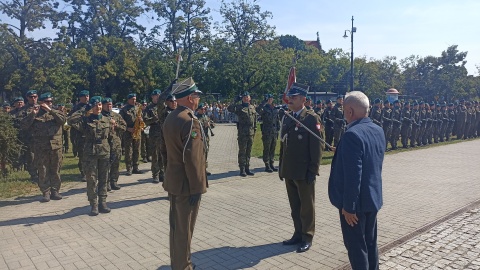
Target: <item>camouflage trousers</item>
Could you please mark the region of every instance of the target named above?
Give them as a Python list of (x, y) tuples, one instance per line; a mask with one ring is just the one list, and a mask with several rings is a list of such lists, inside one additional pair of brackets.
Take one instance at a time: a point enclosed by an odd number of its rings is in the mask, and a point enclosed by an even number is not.
[(390, 138), (390, 143), (392, 147), (393, 148), (397, 148), (397, 144), (399, 137), (401, 129), (401, 126), (395, 126), (395, 124), (392, 128), (392, 132)]
[(401, 140), (403, 148), (408, 146), (408, 139), (410, 138), (412, 131), (412, 126), (408, 124), (403, 124), (401, 128)]
[(126, 167), (127, 171), (131, 171), (133, 166), (134, 169), (138, 169), (141, 139), (136, 140), (132, 138), (132, 133), (128, 132), (124, 132), (124, 141), (125, 155), (125, 159)]
[(78, 166), (80, 173), (82, 177), (86, 174), (85, 173), (83, 169), (83, 152), (84, 138), (82, 137), (78, 137), (76, 141), (77, 147), (77, 155), (79, 160), (78, 162)]
[(141, 143), (141, 156), (144, 160), (152, 155), (151, 141), (150, 136), (142, 132)]
[(458, 139), (462, 139), (464, 134), (465, 125), (465, 121), (458, 121), (456, 133)]
[(418, 136), (420, 131), (420, 127), (415, 124), (413, 124), (411, 132), (410, 141), (410, 146), (413, 147), (420, 143), (418, 139), (420, 137)]
[(109, 175), (108, 180), (109, 178), (110, 182), (117, 182), (119, 178), (119, 166), (121, 158), (122, 153), (122, 149), (120, 147), (110, 150), (114, 152), (114, 158), (110, 160)]
[(157, 137), (151, 137), (150, 140), (149, 148), (151, 149), (151, 155), (152, 159), (151, 164), (151, 169), (153, 178), (159, 177), (160, 175), (164, 175), (164, 165), (163, 158), (161, 152), (161, 137), (159, 136)]
[(384, 137), (385, 135), (386, 143), (386, 148), (387, 146), (392, 132), (392, 128), (391, 124), (389, 125), (385, 124), (384, 126), (383, 124)]
[(326, 126), (325, 129), (326, 142), (330, 145), (334, 144), (333, 143), (334, 131), (333, 127), (329, 126)]
[(337, 147), (340, 139), (344, 133), (345, 131), (344, 127), (335, 127), (334, 130), (334, 146)]
[(60, 167), (62, 162), (63, 156), (61, 148), (53, 150), (49, 150), (43, 149), (39, 147), (35, 147), (34, 151), (35, 155), (34, 164), (38, 171), (38, 185), (42, 193), (49, 191), (52, 189), (59, 191), (61, 186), (60, 171)]
[(266, 163), (273, 164), (274, 160), (275, 151), (277, 139), (277, 135), (275, 134), (264, 134), (262, 135), (263, 149), (263, 159), (264, 163)]
[(250, 166), (249, 165), (252, 147), (253, 143), (254, 135), (244, 135), (242, 136), (238, 136), (238, 145), (239, 149), (238, 156), (238, 163), (240, 167)]
[(23, 146), (19, 159), (19, 163), (20, 161), (21, 165), (25, 164), (26, 169), (28, 172), (31, 178), (31, 180), (37, 181), (38, 179), (38, 172), (36, 167), (34, 163), (34, 144), (31, 142), (25, 142), (24, 144), (23, 142)]
[(109, 157), (104, 156), (100, 157), (96, 156), (87, 156), (84, 161), (84, 170), (87, 181), (87, 195), (89, 202), (93, 203), (97, 202), (97, 198), (101, 201), (105, 201), (107, 196), (107, 182), (109, 166)]

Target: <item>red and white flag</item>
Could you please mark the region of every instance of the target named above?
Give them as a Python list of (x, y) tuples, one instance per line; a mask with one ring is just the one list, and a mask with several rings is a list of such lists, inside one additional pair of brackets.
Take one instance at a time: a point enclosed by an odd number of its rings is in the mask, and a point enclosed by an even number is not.
[(286, 88), (284, 92), (282, 100), (287, 104), (288, 102), (287, 96), (286, 96), (289, 90), (292, 85), (292, 84), (296, 82), (296, 69), (295, 67), (291, 67), (289, 74), (287, 83)]

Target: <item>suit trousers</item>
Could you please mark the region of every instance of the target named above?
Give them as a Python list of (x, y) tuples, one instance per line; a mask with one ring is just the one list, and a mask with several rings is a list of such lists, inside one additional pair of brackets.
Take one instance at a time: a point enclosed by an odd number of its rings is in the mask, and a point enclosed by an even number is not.
[(293, 237), (296, 238), (302, 238), (302, 241), (312, 242), (315, 231), (315, 183), (309, 184), (304, 180), (292, 180), (286, 179), (285, 182), (291, 210), (291, 215), (293, 220), (295, 231)]
[(200, 200), (195, 206), (191, 206), (189, 202), (189, 196), (181, 196), (169, 194), (170, 208), (170, 252), (171, 266), (172, 270), (188, 270), (192, 269), (191, 254), (191, 248), (190, 248), (195, 224), (199, 208)]
[(344, 243), (348, 253), (349, 260), (353, 270), (374, 270), (379, 269), (379, 263), (377, 241), (377, 212), (360, 212), (356, 213), (358, 219), (358, 223), (352, 227), (353, 226), (348, 225), (340, 209), (340, 220)]

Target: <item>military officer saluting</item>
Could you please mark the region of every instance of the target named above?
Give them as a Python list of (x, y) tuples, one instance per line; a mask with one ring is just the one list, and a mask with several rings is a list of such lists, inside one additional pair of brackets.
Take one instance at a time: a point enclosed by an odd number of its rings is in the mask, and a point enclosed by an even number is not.
[(164, 142), (166, 147), (167, 159), (166, 175), (163, 186), (168, 193), (170, 204), (170, 249), (171, 269), (176, 270), (187, 270), (196, 268), (191, 261), (191, 253), (190, 246), (202, 194), (206, 192), (207, 184), (205, 161), (206, 155), (206, 139), (201, 125), (194, 113), (199, 104), (201, 90), (200, 92), (191, 77), (173, 85), (172, 92), (178, 103), (178, 107), (167, 116), (163, 125)]
[[(241, 98), (242, 104), (232, 104), (227, 107), (228, 111), (237, 115), (238, 119), (237, 127), (238, 135), (238, 144), (239, 148), (238, 157), (238, 162), (240, 170), (240, 176), (244, 177), (248, 175), (254, 175), (254, 173), (250, 171), (250, 158), (256, 127), (257, 114), (254, 106), (250, 104), (251, 99), (249, 92), (244, 92)], [(235, 101), (240, 101), (239, 99)]]
[(323, 146), (319, 139), (315, 138), (306, 128), (318, 136), (322, 138), (320, 118), (313, 110), (307, 110), (304, 104), (306, 95), (308, 91), (308, 86), (294, 83), (287, 94), (288, 98), (288, 107), (291, 112), (291, 115), (307, 127), (305, 128), (286, 115), (283, 118), (281, 130), (281, 141), (279, 175), (280, 179), (285, 181), (288, 196), (294, 225), (294, 234), (290, 239), (283, 242), (284, 245), (298, 245), (297, 253), (304, 252), (310, 249), (315, 231), (315, 209), (314, 205), (315, 197), (315, 179), (319, 172), (319, 168), (322, 155)]

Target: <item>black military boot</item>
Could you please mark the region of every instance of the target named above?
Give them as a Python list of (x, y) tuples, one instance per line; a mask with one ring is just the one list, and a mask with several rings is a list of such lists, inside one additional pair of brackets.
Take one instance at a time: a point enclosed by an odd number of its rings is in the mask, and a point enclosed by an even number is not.
[(45, 191), (44, 193), (43, 191), (43, 196), (41, 200), (39, 201), (44, 202), (49, 202), (50, 200), (50, 191)]
[(53, 189), (50, 195), (50, 199), (55, 200), (61, 200), (63, 198), (59, 193), (58, 191)]
[(110, 181), (111, 190), (118, 190), (122, 188), (117, 184), (117, 183), (116, 181)]
[(247, 176), (247, 174), (245, 170), (245, 167), (240, 167), (240, 176), (245, 177)]
[(97, 216), (99, 213), (99, 209), (98, 204), (95, 200), (95, 202), (90, 202), (91, 208), (91, 210), (89, 214), (91, 216)]
[(98, 205), (98, 209), (100, 213), (110, 213), (111, 211), (111, 210), (107, 205), (105, 201), (100, 201)]
[(249, 170), (249, 166), (246, 166), (245, 169), (246, 174), (252, 176), (255, 174)]
[(278, 171), (279, 170), (274, 167), (274, 163), (273, 162), (269, 162), (271, 163), (269, 164), (271, 169), (275, 172), (276, 172)]
[(271, 168), (269, 163), (265, 163), (265, 172), (272, 173), (273, 172), (272, 168)]
[(132, 171), (133, 174), (142, 174), (145, 173), (141, 171), (137, 168), (139, 167), (134, 167), (134, 169)]
[(164, 173), (162, 170), (159, 175), (159, 181), (162, 182), (164, 181), (165, 177)]

